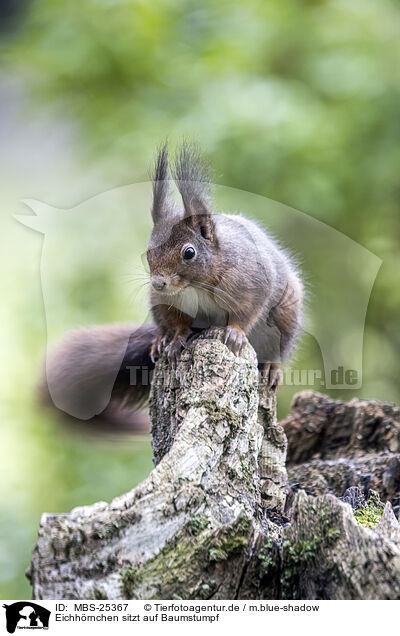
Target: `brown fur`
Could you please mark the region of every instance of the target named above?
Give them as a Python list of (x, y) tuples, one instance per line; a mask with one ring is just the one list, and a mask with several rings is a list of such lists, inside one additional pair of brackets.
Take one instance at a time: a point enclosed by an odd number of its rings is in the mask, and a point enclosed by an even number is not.
[[(102, 412), (109, 404), (121, 404), (136, 410), (147, 398), (150, 385), (144, 381), (146, 370), (152, 369), (154, 360), (165, 345), (172, 365), (175, 361), (190, 334), (206, 328), (225, 327), (224, 340), (235, 352), (239, 352), (247, 336), (256, 351), (260, 365), (267, 369), (271, 386), (277, 387), (279, 380), (278, 364), (293, 348), (301, 326), (303, 289), (300, 277), (289, 255), (257, 224), (241, 216), (213, 214), (208, 173), (195, 150), (184, 145), (175, 164), (174, 175), (183, 204), (180, 210), (172, 203), (169, 189), (167, 148), (163, 145), (157, 157), (154, 174), (152, 214), (154, 225), (147, 252), (151, 278), (150, 305), (155, 325), (134, 326), (130, 325), (97, 327), (69, 333), (49, 356), (44, 394), (51, 397), (59, 408), (83, 419)], [(129, 371), (130, 365), (139, 369), (134, 386)], [(184, 258), (188, 247), (194, 257), (190, 259)]]
[[(151, 291), (150, 302), (154, 320), (160, 330), (160, 340), (171, 340), (168, 349), (171, 361), (174, 362), (184, 342), (198, 322), (204, 327), (223, 326), (228, 330), (226, 340), (236, 352), (244, 344), (240, 331), (246, 334), (255, 348), (261, 363), (269, 368), (288, 355), (298, 335), (302, 317), (302, 285), (299, 275), (288, 254), (256, 224), (239, 216), (212, 213), (206, 173), (196, 152), (184, 146), (179, 155), (175, 168), (175, 177), (183, 202), (183, 211), (169, 207), (169, 192), (163, 189), (164, 199), (158, 201), (159, 207), (148, 249), (148, 261), (154, 287)], [(183, 253), (187, 244), (196, 250), (194, 260), (185, 261)], [(165, 147), (163, 153), (164, 174), (168, 172)], [(188, 303), (189, 290), (198, 296)], [(164, 289), (158, 289), (164, 283)]]

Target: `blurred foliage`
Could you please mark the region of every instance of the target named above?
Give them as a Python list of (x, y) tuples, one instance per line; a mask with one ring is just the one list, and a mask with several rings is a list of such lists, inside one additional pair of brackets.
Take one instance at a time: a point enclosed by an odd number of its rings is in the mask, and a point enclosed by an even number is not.
[[(38, 0), (27, 3), (24, 11), (1, 36), (0, 53), (4, 72), (20, 78), (41, 113), (50, 109), (62, 120), (71, 121), (77, 126), (80, 156), (75, 169), (77, 174), (101, 163), (115, 185), (144, 179), (156, 145), (167, 136), (173, 143), (185, 136), (198, 139), (215, 167), (215, 182), (270, 197), (306, 212), (350, 237), (384, 260), (368, 308), (364, 345), (364, 378), (362, 390), (331, 393), (348, 400), (352, 395), (399, 401), (400, 335), (398, 327), (400, 251), (399, 176), (400, 154), (400, 6), (397, 0), (367, 1), (292, 0), (288, 2), (249, 0), (207, 0), (203, 2), (168, 0), (80, 0)], [(28, 596), (28, 587), (22, 580), (41, 510), (60, 510), (113, 496), (134, 485), (150, 467), (149, 448), (131, 441), (129, 447), (94, 447), (63, 432), (32, 406), (32, 382), (17, 392), (18, 378), (32, 376), (32, 366), (43, 346), (43, 325), (40, 321), (39, 285), (27, 285), (26, 262), (17, 256), (4, 263), (12, 274), (6, 292), (5, 320), (13, 337), (6, 338), (5, 421), (15, 425), (2, 433), (10, 450), (8, 479), (4, 485), (4, 501), (11, 487), (16, 494), (5, 507), (5, 525), (10, 538), (3, 551), (10, 563), (3, 568), (5, 596)], [(64, 276), (65, 296), (55, 297), (60, 323), (87, 323), (130, 318), (125, 301), (119, 299), (114, 286), (122, 268), (116, 265), (118, 235), (114, 238), (114, 253), (101, 260), (99, 252), (79, 282)], [(300, 351), (303, 368), (318, 368), (320, 358), (317, 344), (308, 338)], [(310, 270), (324, 267), (326, 254), (317, 251), (310, 238)], [(300, 387), (286, 387), (281, 392), (281, 414), (286, 413), (291, 395)], [(326, 309), (335, 312), (335, 291), (341, 284), (332, 270), (330, 280), (332, 305)], [(131, 250), (145, 249), (145, 228)], [(145, 310), (135, 305), (132, 318), (143, 319)], [(65, 272), (74, 260), (74, 253), (65, 256)], [(24, 234), (24, 250), (31, 249)]]

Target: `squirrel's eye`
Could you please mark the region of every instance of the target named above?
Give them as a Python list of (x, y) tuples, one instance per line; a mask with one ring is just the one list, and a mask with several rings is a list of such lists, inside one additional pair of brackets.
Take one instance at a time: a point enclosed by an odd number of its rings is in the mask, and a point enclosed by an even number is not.
[(184, 260), (189, 260), (193, 259), (196, 254), (196, 251), (194, 247), (190, 246), (189, 246), (184, 250), (183, 255)]

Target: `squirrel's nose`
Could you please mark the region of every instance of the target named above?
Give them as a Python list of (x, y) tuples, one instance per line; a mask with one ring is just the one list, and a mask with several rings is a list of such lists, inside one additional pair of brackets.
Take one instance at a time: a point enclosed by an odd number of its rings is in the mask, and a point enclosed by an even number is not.
[(166, 281), (163, 276), (154, 276), (152, 279), (152, 285), (156, 291), (162, 291), (166, 286)]

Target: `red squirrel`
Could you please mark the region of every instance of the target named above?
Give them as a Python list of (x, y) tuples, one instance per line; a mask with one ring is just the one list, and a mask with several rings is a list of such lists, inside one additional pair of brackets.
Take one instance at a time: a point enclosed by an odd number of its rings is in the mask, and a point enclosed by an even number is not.
[[(149, 392), (148, 371), (152, 369), (157, 358), (165, 347), (171, 366), (176, 365), (181, 351), (190, 337), (201, 331), (222, 326), (225, 344), (237, 355), (247, 338), (256, 351), (260, 369), (264, 370), (269, 386), (276, 390), (280, 382), (279, 362), (292, 350), (301, 327), (303, 287), (299, 273), (290, 256), (256, 223), (242, 216), (213, 212), (209, 174), (197, 151), (185, 143), (178, 153), (172, 169), (172, 174), (182, 199), (182, 205), (178, 206), (172, 201), (167, 146), (163, 146), (158, 153), (153, 176), (153, 197), (152, 208), (153, 228), (147, 250), (150, 278), (150, 308), (155, 324), (100, 326), (76, 330), (67, 334), (47, 356), (46, 394), (59, 408), (76, 417), (87, 419), (103, 411), (109, 403), (136, 409), (146, 401)], [(135, 381), (132, 385), (131, 368), (136, 368)]]

